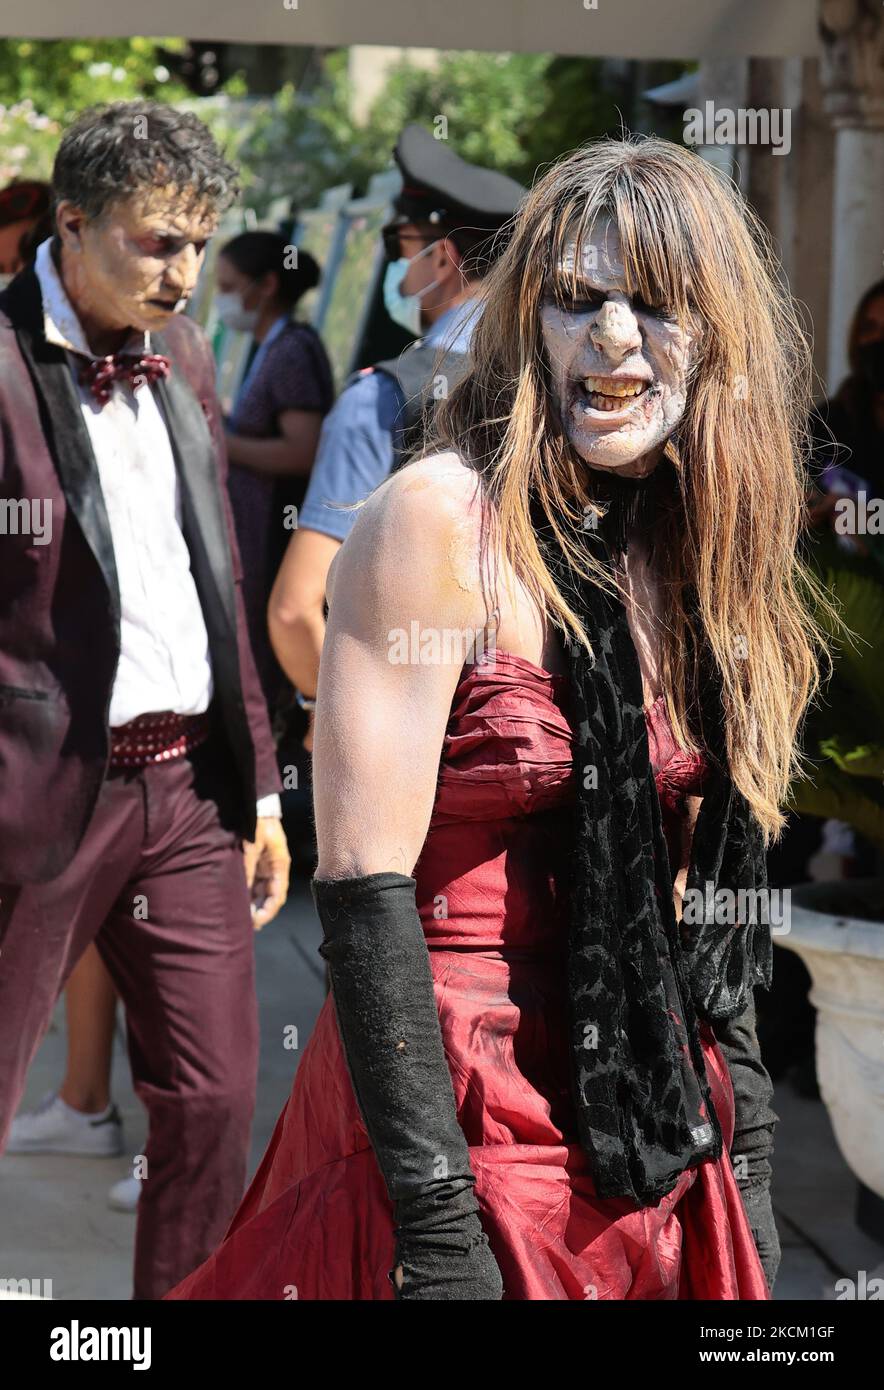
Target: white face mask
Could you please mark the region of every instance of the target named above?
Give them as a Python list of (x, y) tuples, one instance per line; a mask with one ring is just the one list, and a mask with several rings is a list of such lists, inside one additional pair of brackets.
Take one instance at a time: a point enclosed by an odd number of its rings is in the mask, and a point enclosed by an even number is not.
[(438, 243), (434, 241), (412, 258), (401, 257), (387, 265), (383, 285), (384, 302), (388, 313), (394, 322), (416, 337), (419, 333), (421, 326), (421, 301), (424, 295), (438, 286), (438, 280), (434, 280), (415, 293), (404, 294), (401, 287), (404, 279), (412, 265), (428, 253)]
[(215, 297), (215, 306), (218, 317), (224, 326), (233, 330), (252, 333), (257, 325), (259, 317), (258, 309), (249, 310), (244, 307), (241, 295), (236, 291), (217, 293)]
[(0, 274), (0, 291), (6, 288), (11, 282), (13, 278), (15, 278), (13, 274)]

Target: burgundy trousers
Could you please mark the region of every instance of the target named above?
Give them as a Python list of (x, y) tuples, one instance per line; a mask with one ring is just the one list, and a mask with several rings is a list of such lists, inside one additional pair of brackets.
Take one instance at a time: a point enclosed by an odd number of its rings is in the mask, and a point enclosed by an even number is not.
[(60, 991), (89, 942), (94, 941), (124, 1003), (134, 1089), (147, 1110), (146, 1176), (138, 1204), (133, 1297), (156, 1300), (205, 1259), (222, 1239), (243, 1193), (257, 1078), (258, 1038), (253, 936), (240, 840), (225, 824), (212, 783), (217, 780), (211, 741), (186, 757), (145, 768), (110, 770), (85, 837), (69, 867), (45, 885), (0, 886), (0, 1153), (21, 1098), (29, 1066), (49, 1023)]

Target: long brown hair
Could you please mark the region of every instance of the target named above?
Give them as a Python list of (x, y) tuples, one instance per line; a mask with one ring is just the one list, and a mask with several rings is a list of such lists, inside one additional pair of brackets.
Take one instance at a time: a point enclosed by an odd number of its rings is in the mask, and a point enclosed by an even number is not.
[[(684, 417), (665, 448), (678, 480), (680, 507), (659, 552), (665, 600), (662, 670), (667, 707), (679, 743), (694, 750), (699, 672), (687, 655), (705, 641), (721, 678), (729, 772), (770, 841), (781, 832), (788, 785), (803, 769), (796, 735), (818, 683), (818, 654), (827, 648), (809, 612), (809, 596), (827, 602), (796, 556), (805, 489), (803, 463), (812, 380), (810, 353), (763, 229), (731, 183), (691, 151), (654, 137), (595, 141), (559, 161), (535, 184), (515, 220), (509, 241), (485, 282), (484, 307), (471, 342), (472, 368), (437, 409), (427, 443), (432, 450), (455, 450), (481, 477), (496, 546), (556, 628), (588, 645), (586, 634), (545, 566), (531, 520), (530, 499), (534, 495), (576, 570), (604, 585), (605, 575), (579, 542), (587, 507), (593, 510), (593, 474), (564, 437), (552, 393), (539, 320), (544, 297), (569, 243), (590, 244), (595, 222), (608, 216), (620, 234), (629, 294), (673, 306), (680, 320), (699, 328)], [(696, 633), (687, 598), (694, 592), (701, 631)]]

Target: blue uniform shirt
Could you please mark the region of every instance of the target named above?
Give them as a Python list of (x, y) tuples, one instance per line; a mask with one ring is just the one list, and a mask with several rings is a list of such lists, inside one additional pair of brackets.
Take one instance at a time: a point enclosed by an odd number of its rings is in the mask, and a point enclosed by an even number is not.
[[(299, 513), (298, 526), (344, 541), (360, 512), (341, 507), (361, 500), (383, 482), (395, 467), (397, 419), (405, 402), (398, 384), (388, 374), (368, 369), (346, 387), (324, 423), (304, 503)], [(481, 306), (478, 300), (471, 299), (451, 309), (433, 324), (422, 341), (435, 345), (444, 345), (451, 351), (468, 352), (470, 336)]]

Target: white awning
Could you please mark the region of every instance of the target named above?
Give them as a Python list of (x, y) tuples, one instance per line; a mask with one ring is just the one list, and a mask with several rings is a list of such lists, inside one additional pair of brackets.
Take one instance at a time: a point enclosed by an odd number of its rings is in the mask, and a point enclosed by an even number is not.
[(178, 35), (197, 40), (330, 46), (371, 44), (448, 49), (539, 52), (634, 59), (816, 56), (820, 50), (817, 35), (818, 0), (442, 0), (228, 0), (113, 0), (67, 0), (1, 0), (0, 36), (39, 38), (109, 37)]

